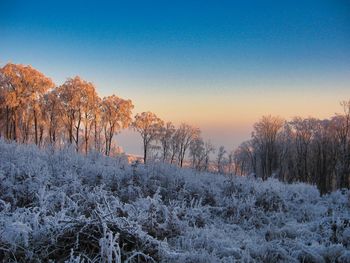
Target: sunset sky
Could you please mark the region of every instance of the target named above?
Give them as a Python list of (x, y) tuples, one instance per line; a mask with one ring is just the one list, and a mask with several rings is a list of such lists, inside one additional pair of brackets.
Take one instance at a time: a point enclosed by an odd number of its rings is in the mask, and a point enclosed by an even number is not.
[[(298, 115), (325, 118), (341, 111), (339, 101), (350, 98), (350, 2), (346, 0), (288, 1), (101, 1), (36, 1), (0, 0), (0, 66), (8, 62), (30, 64), (54, 80), (57, 85), (63, 83), (66, 77), (78, 75), (94, 83), (101, 96), (114, 94), (132, 100), (135, 105), (134, 113), (150, 110), (165, 120), (176, 123), (187, 122), (201, 128), (204, 136), (218, 146), (222, 144), (230, 149), (249, 137), (253, 123), (263, 115), (270, 114), (288, 118)], [(129, 131), (116, 138), (123, 148), (130, 153), (141, 153), (140, 139)]]

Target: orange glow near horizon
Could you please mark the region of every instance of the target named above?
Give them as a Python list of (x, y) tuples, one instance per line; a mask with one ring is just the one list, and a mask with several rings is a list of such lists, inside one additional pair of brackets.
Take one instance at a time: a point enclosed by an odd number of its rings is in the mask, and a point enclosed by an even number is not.
[(326, 91), (321, 93), (315, 94), (311, 92), (278, 92), (267, 91), (256, 95), (251, 93), (245, 94), (199, 94), (195, 96), (184, 96), (173, 94), (167, 96), (164, 94), (155, 94), (145, 95), (135, 98), (135, 112), (145, 111), (149, 110), (154, 112), (166, 121), (171, 121), (177, 124), (183, 122), (187, 122), (202, 127), (222, 126), (229, 128), (251, 125), (265, 115), (277, 115), (288, 120), (296, 116), (307, 117), (328, 118), (341, 111), (340, 102), (348, 99), (350, 94), (343, 92)]
[[(276, 115), (288, 120), (296, 116), (307, 117), (313, 117), (322, 119), (332, 117), (336, 113), (341, 113), (342, 109), (340, 105), (341, 101), (349, 99), (350, 94), (345, 91), (330, 90), (317, 93), (309, 91), (282, 91), (278, 92), (270, 90), (266, 90), (268, 91), (255, 93), (251, 92), (213, 94), (204, 93), (200, 94), (166, 94), (161, 93), (139, 94), (133, 99), (135, 106), (134, 113), (145, 111), (152, 111), (165, 121), (171, 121), (176, 125), (185, 122), (200, 128), (205, 139), (211, 140), (214, 145), (223, 145), (229, 150), (237, 146), (242, 142), (250, 138), (254, 123), (258, 121), (263, 115)], [(122, 136), (118, 138), (122, 146), (127, 139), (126, 145), (130, 145), (130, 139), (133, 143), (138, 137), (132, 137)], [(135, 152), (134, 148), (124, 150)], [(135, 142), (135, 148), (139, 148)]]

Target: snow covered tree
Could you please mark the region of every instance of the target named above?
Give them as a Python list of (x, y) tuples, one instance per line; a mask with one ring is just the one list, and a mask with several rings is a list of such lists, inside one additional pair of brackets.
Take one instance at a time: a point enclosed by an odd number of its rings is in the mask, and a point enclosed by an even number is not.
[(134, 106), (130, 100), (125, 100), (118, 97), (114, 95), (106, 97), (104, 99), (103, 97), (101, 110), (102, 118), (102, 124), (104, 132), (105, 140), (105, 154), (109, 155), (111, 151), (112, 140), (115, 133), (119, 132), (120, 130), (128, 127), (132, 122), (132, 110)]
[(99, 106), (96, 103), (97, 99), (98, 101), (98, 96), (92, 83), (88, 83), (82, 87), (81, 94), (82, 95), (81, 100), (81, 104), (82, 120), (84, 128), (84, 132), (83, 136), (84, 138), (85, 154), (87, 154), (89, 149), (89, 144), (90, 140), (91, 132), (93, 129), (94, 119), (96, 110), (94, 109)]
[(79, 151), (80, 144), (80, 130), (84, 125), (84, 131), (85, 147), (86, 151), (88, 147), (90, 128), (93, 114), (92, 115), (92, 110), (95, 105), (94, 101), (96, 100), (97, 96), (95, 89), (93, 84), (82, 79), (78, 76), (66, 79), (66, 82), (57, 89), (58, 95), (60, 99), (61, 104), (61, 108), (63, 111), (63, 117), (65, 125), (66, 130), (68, 134), (69, 143), (75, 143), (76, 151)]
[(1, 103), (0, 107), (5, 113), (5, 134), (6, 138), (18, 141), (20, 136), (24, 142), (29, 141), (29, 136), (34, 128), (34, 141), (37, 145), (39, 142), (39, 123), (42, 119), (40, 108), (40, 103), (44, 95), (49, 89), (54, 87), (54, 83), (50, 79), (40, 72), (32, 67), (19, 64), (8, 63), (0, 69), (1, 99)]
[(143, 142), (143, 150), (144, 154), (143, 159), (145, 164), (147, 161), (147, 155), (151, 145), (152, 140), (153, 141), (159, 139), (161, 127), (162, 127), (164, 122), (153, 113), (151, 112), (143, 112), (141, 113), (136, 115), (133, 124), (134, 129), (138, 132), (139, 132), (142, 138)]
[(102, 136), (101, 135), (103, 130), (102, 119), (102, 100), (99, 96), (95, 99), (95, 103), (93, 107), (92, 114), (93, 115), (92, 120), (93, 129), (94, 139), (94, 150), (98, 152), (102, 152), (103, 151), (102, 147), (103, 148)]
[(42, 105), (43, 109), (44, 117), (46, 120), (48, 132), (48, 137), (49, 143), (55, 146), (57, 141), (60, 139), (59, 136), (59, 131), (62, 129), (61, 126), (63, 124), (62, 119), (63, 112), (62, 112), (60, 100), (58, 93), (56, 89), (55, 89), (45, 94)]
[(68, 134), (68, 139), (70, 144), (76, 143), (76, 149), (78, 152), (79, 146), (78, 148), (79, 138), (79, 128), (80, 130), (82, 116), (81, 111), (81, 88), (86, 82), (79, 77), (77, 75), (76, 77), (67, 79), (65, 83), (58, 87), (57, 91), (60, 99), (62, 111), (64, 115), (63, 118), (65, 125), (66, 130)]

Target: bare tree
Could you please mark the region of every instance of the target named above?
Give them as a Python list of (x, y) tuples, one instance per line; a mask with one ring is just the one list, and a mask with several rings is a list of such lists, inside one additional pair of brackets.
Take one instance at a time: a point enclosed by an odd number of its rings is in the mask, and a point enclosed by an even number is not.
[(211, 154), (215, 153), (215, 148), (211, 142), (209, 141), (208, 141), (205, 143), (204, 150), (205, 148), (204, 153), (204, 169), (205, 171), (209, 171), (210, 165), (210, 154)]
[(339, 152), (338, 156), (339, 170), (339, 177), (338, 184), (340, 188), (349, 188), (350, 186), (350, 128), (350, 100), (346, 101), (341, 101), (341, 105), (343, 109), (343, 115), (338, 115), (336, 119), (338, 119), (338, 124), (335, 129), (337, 142), (339, 143)]
[(192, 140), (196, 138), (199, 134), (200, 133), (199, 129), (183, 123), (184, 124), (181, 124), (177, 131), (178, 133), (177, 139), (179, 140), (179, 159), (179, 164), (181, 168), (183, 166), (183, 162), (186, 155), (186, 152), (190, 145)]
[(175, 133), (175, 126), (170, 122), (165, 123), (160, 129), (159, 140), (161, 144), (162, 152), (162, 158), (163, 162), (167, 161), (171, 152), (171, 145), (174, 133)]
[(191, 159), (192, 159), (192, 166), (194, 169), (201, 170), (203, 166), (203, 163), (205, 159), (205, 144), (203, 140), (199, 135), (197, 138), (193, 139), (190, 145), (190, 150), (189, 154)]
[(313, 134), (316, 121), (315, 119), (309, 118), (304, 119), (300, 117), (296, 117), (289, 123), (294, 133), (295, 143), (297, 156), (297, 160), (298, 176), (300, 180), (306, 182), (310, 180), (310, 177), (308, 159), (310, 145)]
[(172, 164), (176, 161), (176, 157), (179, 156), (180, 146), (180, 134), (179, 129), (176, 129), (171, 139), (170, 144), (170, 163)]
[(228, 174), (232, 175), (234, 163), (235, 151), (233, 150), (231, 150), (228, 155), (228, 157), (227, 170)]
[(252, 139), (251, 141), (247, 141), (242, 143), (234, 152), (234, 156), (233, 160), (234, 164), (234, 174), (237, 175), (247, 175), (250, 173), (256, 174), (256, 166), (257, 152), (254, 147), (254, 142)]
[(260, 164), (261, 170), (261, 176), (265, 181), (269, 175), (270, 177), (277, 166), (276, 151), (276, 139), (279, 132), (283, 126), (284, 120), (278, 117), (268, 116), (263, 116), (261, 120), (258, 123), (254, 124), (254, 129), (253, 138), (260, 152), (259, 157)]
[(226, 151), (224, 146), (220, 146), (218, 151), (217, 160), (216, 159), (217, 163), (217, 169), (218, 173), (224, 173), (224, 167), (225, 157)]

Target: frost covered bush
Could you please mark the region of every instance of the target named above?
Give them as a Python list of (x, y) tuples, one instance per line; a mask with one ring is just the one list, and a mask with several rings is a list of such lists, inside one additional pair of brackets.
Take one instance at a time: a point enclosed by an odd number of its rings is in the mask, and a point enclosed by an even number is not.
[(256, 206), (261, 208), (265, 212), (272, 212), (283, 211), (285, 210), (285, 206), (284, 201), (276, 192), (272, 192), (266, 191), (257, 196), (255, 204)]
[(110, 158), (94, 153), (84, 156), (75, 153), (74, 149), (66, 148), (59, 150), (39, 150), (35, 147), (8, 143), (0, 140), (0, 259), (4, 262), (209, 262), (350, 262), (350, 221), (349, 190), (342, 190), (321, 197), (315, 186), (303, 184), (284, 185), (273, 178), (265, 181), (248, 177), (226, 177), (218, 174), (200, 173), (159, 163), (129, 165), (124, 157)]

